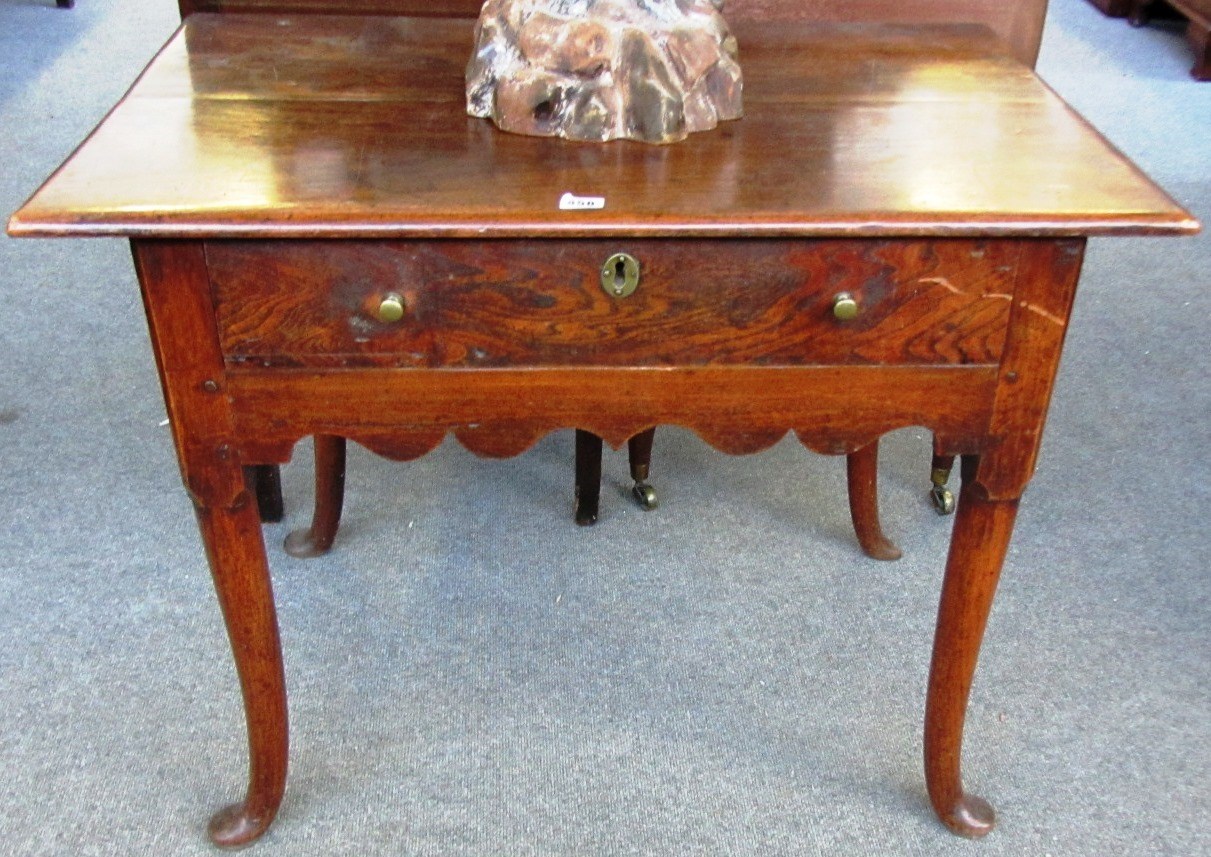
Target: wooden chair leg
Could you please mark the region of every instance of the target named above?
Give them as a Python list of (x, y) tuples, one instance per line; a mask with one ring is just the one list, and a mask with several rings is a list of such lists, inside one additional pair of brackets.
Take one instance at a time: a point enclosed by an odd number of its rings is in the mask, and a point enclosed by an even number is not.
[(655, 428), (651, 428), (631, 438), (628, 443), (630, 473), (633, 480), (632, 495), (641, 508), (646, 511), (654, 509), (658, 506), (658, 499), (655, 491), (648, 481), (654, 440)]
[(995, 825), (995, 814), (987, 802), (964, 791), (961, 773), (961, 746), (968, 699), (986, 623), (1016, 517), (1018, 500), (988, 500), (971, 482), (979, 458), (963, 456), (963, 481), (943, 584), (928, 684), (924, 734), (924, 763), (928, 793), (937, 816), (950, 829), (964, 836), (977, 837), (987, 834)]
[(339, 527), (343, 506), (346, 463), (346, 442), (345, 438), (329, 435), (316, 435), (314, 439), (316, 485), (315, 504), (312, 522), (308, 528), (292, 531), (285, 540), (284, 548), (287, 553), (298, 558), (309, 558), (322, 555), (331, 548)]
[(578, 525), (587, 526), (594, 524), (598, 518), (601, 478), (602, 450), (603, 443), (601, 438), (587, 431), (575, 430), (575, 491), (574, 520)]
[(847, 455), (847, 474), (849, 503), (852, 521), (861, 548), (869, 556), (875, 559), (889, 561), (899, 559), (903, 553), (883, 532), (879, 518), (878, 503), (877, 474), (878, 440)]
[(276, 523), (282, 520), (284, 513), (283, 497), (281, 488), (280, 469), (277, 465), (256, 465), (246, 469), (246, 475), (253, 486), (261, 521), (265, 523)]

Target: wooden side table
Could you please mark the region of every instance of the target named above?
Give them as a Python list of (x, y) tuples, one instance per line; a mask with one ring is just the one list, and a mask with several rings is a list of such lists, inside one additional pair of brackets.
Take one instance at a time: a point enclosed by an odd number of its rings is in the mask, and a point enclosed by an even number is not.
[[(757, 452), (792, 430), (814, 451), (845, 454), (900, 426), (924, 425), (963, 454), (963, 482), (941, 598), (925, 716), (925, 774), (933, 807), (951, 830), (978, 837), (994, 825), (991, 807), (962, 789), (960, 755), (966, 703), (986, 620), (1021, 496), (1032, 475), (1087, 236), (1191, 233), (1199, 225), (978, 28), (785, 25), (739, 28), (746, 75), (746, 118), (673, 146), (589, 145), (505, 135), (464, 113), (462, 71), (472, 41), (469, 22), (395, 18), (238, 16), (193, 15), (94, 134), (8, 223), (12, 235), (130, 237), (185, 486), (195, 506), (246, 703), (251, 765), (247, 796), (212, 819), (211, 836), (219, 845), (247, 844), (271, 824), (284, 790), (287, 760), (286, 694), (272, 591), (257, 512), (244, 468), (285, 462), (305, 434), (345, 435), (392, 459), (419, 457), (451, 433), (479, 455), (516, 455), (554, 428), (585, 428), (617, 446), (652, 424), (683, 424), (726, 453)], [(639, 261), (641, 278), (633, 294), (621, 298), (609, 288), (607, 261), (622, 252)], [(558, 201), (567, 193), (606, 197), (603, 211), (563, 211)], [(857, 303), (857, 316), (833, 311), (842, 302)]]

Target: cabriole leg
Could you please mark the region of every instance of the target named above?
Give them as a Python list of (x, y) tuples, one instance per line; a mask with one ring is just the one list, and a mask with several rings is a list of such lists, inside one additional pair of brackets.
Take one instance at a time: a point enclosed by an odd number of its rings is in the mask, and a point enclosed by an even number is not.
[(210, 821), (208, 831), (213, 843), (222, 847), (240, 847), (260, 837), (273, 821), (283, 796), (287, 769), (288, 737), (285, 682), (274, 601), (256, 505), (250, 499), (233, 509), (198, 508), (197, 515), (218, 599), (227, 628), (243, 696), (249, 740), (249, 783), (244, 801), (220, 810)]
[(925, 717), (924, 742), (925, 775), (931, 803), (939, 819), (952, 831), (968, 837), (981, 837), (992, 830), (996, 815), (986, 801), (963, 790), (961, 771), (961, 746), (968, 699), (985, 626), (1016, 517), (1017, 500), (989, 501), (973, 480), (978, 457), (963, 456), (963, 481), (943, 585), (929, 677)]
[(230, 398), (225, 393), (226, 380), (201, 241), (132, 241), (132, 246), (183, 481), (193, 501), (218, 600), (226, 626), (243, 697), (249, 743), (249, 782), (244, 800), (217, 813), (208, 825), (211, 839), (222, 847), (242, 847), (263, 834), (275, 816), (284, 792), (288, 747), (286, 696), (282, 658), (270, 576), (264, 548), (257, 489), (261, 474), (277, 470), (241, 467)]
[(322, 555), (330, 550), (340, 525), (344, 497), (347, 443), (344, 438), (331, 435), (316, 435), (314, 439), (315, 471), (315, 503), (312, 521), (308, 528), (292, 531), (285, 540), (284, 548), (287, 553), (298, 558), (309, 558)]
[(867, 555), (875, 559), (890, 561), (899, 559), (903, 553), (883, 532), (879, 518), (877, 476), (878, 440), (847, 455), (847, 472), (848, 494), (851, 517), (860, 546)]

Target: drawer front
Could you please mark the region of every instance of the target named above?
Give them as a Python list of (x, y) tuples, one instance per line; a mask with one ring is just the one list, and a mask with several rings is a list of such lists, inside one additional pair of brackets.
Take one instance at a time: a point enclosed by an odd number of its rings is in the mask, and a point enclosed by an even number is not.
[[(223, 350), (229, 363), (261, 365), (439, 367), (946, 364), (988, 364), (1000, 361), (1020, 247), (1010, 242), (961, 240), (902, 241), (852, 240), (689, 240), (539, 241), (339, 241), (209, 242), (207, 254)], [(602, 287), (603, 265), (620, 251), (638, 260), (639, 282), (632, 294), (619, 298)], [(380, 321), (380, 305), (391, 295), (398, 295), (404, 311), (398, 320)], [(845, 292), (858, 304), (856, 317), (839, 320), (833, 304)]]

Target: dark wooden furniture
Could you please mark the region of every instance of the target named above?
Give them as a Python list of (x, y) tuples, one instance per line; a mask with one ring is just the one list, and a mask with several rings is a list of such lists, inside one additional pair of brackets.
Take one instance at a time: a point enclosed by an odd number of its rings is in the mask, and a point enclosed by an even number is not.
[[(990, 26), (1022, 62), (1033, 67), (1040, 47), (1047, 0), (1024, 0), (1011, 4), (990, 4), (984, 0), (903, 0), (894, 3), (881, 0), (790, 2), (784, 0), (739, 0), (726, 5), (727, 18), (743, 22), (784, 20), (845, 23), (860, 21), (866, 23), (966, 23), (979, 22)], [(877, 443), (847, 456), (847, 483), (851, 515), (860, 546), (869, 557), (885, 560), (899, 559), (901, 553), (883, 533), (878, 517)], [(577, 437), (577, 463), (575, 520), (579, 523), (593, 523), (597, 516), (601, 460), (591, 460), (592, 455), (600, 456), (601, 443), (582, 431)], [(655, 508), (655, 494), (648, 481), (654, 428), (628, 443), (634, 497), (644, 509)], [(930, 498), (940, 515), (953, 513), (955, 499), (947, 486), (956, 456), (935, 439), (931, 468)], [(333, 519), (317, 506), (316, 518)]]
[(1131, 0), (1089, 0), (1089, 2), (1108, 16), (1113, 17), (1125, 17), (1129, 13)]
[[(1032, 67), (1036, 61), (1047, 5), (1045, 0), (889, 0), (726, 0), (726, 18), (733, 26), (760, 22), (817, 22), (925, 25), (971, 23), (987, 26), (1008, 45), (1014, 57)], [(232, 13), (354, 14), (460, 18), (476, 19), (482, 6), (482, 0), (306, 0), (178, 0), (182, 19), (195, 12)]]
[[(210, 835), (222, 846), (249, 843), (270, 825), (284, 791), (287, 760), (286, 693), (272, 591), (258, 514), (244, 468), (284, 462), (305, 435), (344, 436), (397, 460), (421, 456), (450, 434), (482, 456), (516, 455), (554, 428), (580, 428), (617, 445), (653, 424), (686, 425), (719, 450), (738, 454), (766, 448), (791, 430), (814, 451), (850, 454), (898, 426), (924, 425), (963, 456), (962, 486), (941, 597), (925, 714), (925, 776), (933, 808), (951, 830), (977, 837), (993, 827), (992, 809), (962, 788), (960, 754), (965, 709), (982, 635), (1021, 495), (1032, 475), (1087, 235), (1193, 233), (1198, 224), (1068, 109), (983, 29), (974, 27), (738, 26), (746, 63), (746, 117), (675, 146), (593, 146), (505, 135), (463, 113), (462, 72), (471, 38), (465, 21), (311, 16), (193, 15), (94, 134), (8, 223), (12, 235), (130, 237), (185, 486), (193, 500), (244, 694), (252, 764), (246, 797), (213, 818)], [(619, 300), (600, 288), (599, 265), (620, 249), (645, 261), (635, 294)], [(607, 196), (603, 212), (559, 212), (556, 200), (566, 191)], [(830, 310), (841, 291), (855, 296), (861, 312), (843, 323)], [(391, 299), (408, 307), (400, 321), (381, 322), (378, 310)]]
[[(988, 23), (1023, 62), (1033, 67), (1040, 44), (1047, 0), (1025, 0), (1012, 6), (993, 6), (982, 0), (902, 0), (898, 2), (821, 3), (777, 2), (741, 2), (728, 5), (728, 17), (743, 22), (750, 20), (797, 20), (850, 22), (853, 17), (868, 23), (916, 22), (922, 19), (945, 23)], [(285, 551), (299, 558), (321, 555), (331, 548), (340, 524), (343, 498), (344, 439), (335, 437), (317, 438), (315, 507), (310, 525), (287, 535)], [(877, 445), (852, 453), (847, 459), (849, 506), (859, 544), (867, 555), (880, 560), (897, 560), (901, 553), (883, 532), (878, 517)], [(578, 430), (575, 442), (574, 521), (581, 525), (595, 524), (599, 513), (602, 439)], [(656, 492), (648, 481), (655, 428), (650, 428), (628, 441), (630, 471), (633, 481), (632, 495), (643, 510), (657, 507)], [(939, 514), (952, 514), (955, 500), (948, 484), (955, 458), (936, 438), (931, 466), (929, 496)], [(401, 14), (427, 16), (458, 16), (478, 9), (474, 3), (431, 6), (410, 0), (390, 0), (390, 9)], [(261, 472), (262, 520), (274, 521), (282, 518), (282, 496), (266, 493), (281, 482), (275, 473)], [(349, 11), (349, 0), (310, 0), (300, 7), (311, 13)], [(266, 7), (256, 2), (246, 8), (259, 12)], [(372, 8), (379, 13), (384, 7), (377, 2)], [(230, 11), (233, 5), (227, 2), (220, 9)], [(237, 2), (236, 11), (246, 7)], [(192, 10), (183, 6), (182, 15)]]
[[(579, 526), (593, 525), (598, 518), (602, 465), (602, 439), (589, 432), (577, 429), (575, 436), (574, 520)], [(629, 467), (633, 482), (632, 495), (644, 510), (653, 510), (658, 504), (656, 493), (648, 482), (655, 427), (646, 429), (627, 441)]]
[(1135, 26), (1142, 26), (1146, 24), (1155, 8), (1159, 6), (1170, 8), (1187, 20), (1186, 32), (1187, 39), (1196, 58), (1190, 74), (1198, 80), (1211, 80), (1211, 0), (1128, 0), (1128, 14), (1130, 23)]

